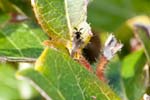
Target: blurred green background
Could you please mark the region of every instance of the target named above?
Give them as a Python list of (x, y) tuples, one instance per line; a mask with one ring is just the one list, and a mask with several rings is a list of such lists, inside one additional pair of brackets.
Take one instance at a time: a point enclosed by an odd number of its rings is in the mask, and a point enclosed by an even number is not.
[(88, 19), (91, 24), (91, 25), (94, 30), (101, 31), (113, 32), (120, 27), (120, 25), (124, 23), (127, 19), (140, 15), (149, 15), (150, 13), (150, 1), (148, 0), (93, 0), (93, 2), (89, 5), (88, 10)]
[[(113, 32), (116, 36), (124, 45), (124, 47), (120, 53), (112, 60), (108, 66), (108, 68), (106, 71), (106, 75), (109, 80), (110, 85), (118, 95), (126, 100), (127, 96), (130, 100), (139, 100), (135, 98), (137, 98), (141, 97), (141, 96), (145, 91), (145, 85), (144, 88), (140, 85), (144, 84), (143, 77), (144, 73), (141, 67), (142, 66), (146, 63), (145, 55), (143, 54), (143, 50), (137, 51), (139, 50), (131, 50), (136, 48), (138, 46), (132, 47), (130, 43), (130, 42), (133, 37), (134, 39), (134, 33), (132, 25), (133, 25), (134, 21), (132, 19), (129, 23), (128, 20), (134, 17), (141, 16), (145, 16), (143, 17), (139, 17), (140, 21), (138, 20), (137, 22), (149, 23), (150, 22), (149, 18), (150, 12), (150, 0), (92, 0), (89, 5), (88, 8), (88, 22), (89, 22), (91, 26), (93, 31), (97, 33), (100, 38), (101, 48), (104, 44), (104, 41), (108, 35), (108, 33)], [(43, 99), (37, 91), (33, 89), (31, 85), (25, 81), (21, 81), (16, 79), (15, 74), (18, 69), (23, 66), (23, 64), (9, 63), (9, 64), (2, 62), (0, 65), (0, 100), (43, 100)], [(38, 25), (34, 15), (33, 10), (30, 3), (30, 0), (0, 0), (0, 30), (4, 29), (10, 23), (20, 23), (24, 22), (24, 20), (28, 21), (33, 27), (37, 27), (40, 28)], [(129, 68), (125, 67), (124, 69), (124, 66), (128, 65), (131, 60), (133, 63)], [(19, 15), (26, 16), (24, 17), (20, 17), (23, 18), (19, 20), (15, 18)], [(128, 79), (124, 78), (129, 76), (128, 75), (132, 77), (133, 78)], [(146, 90), (148, 94), (150, 90), (146, 89)], [(134, 92), (132, 91), (136, 92), (133, 94), (129, 92)], [(40, 54), (41, 50), (37, 52)], [(133, 71), (134, 75), (131, 75)], [(2, 37), (0, 34), (0, 38)], [(141, 66), (137, 66), (137, 65), (141, 65)], [(136, 71), (138, 72), (140, 73), (136, 73)], [(127, 75), (126, 77), (126, 73), (128, 73)], [(139, 89), (136, 88), (139, 87)], [(134, 84), (129, 84), (132, 83)], [(134, 88), (129, 88), (132, 87)]]

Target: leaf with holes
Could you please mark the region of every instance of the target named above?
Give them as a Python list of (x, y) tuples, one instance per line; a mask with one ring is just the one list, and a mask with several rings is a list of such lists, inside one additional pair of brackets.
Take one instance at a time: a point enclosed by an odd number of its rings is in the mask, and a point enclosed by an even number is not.
[[(58, 51), (52, 49), (46, 48), (36, 63), (35, 70), (33, 69), (27, 69), (23, 71), (17, 73), (18, 78), (19, 76), (24, 78), (27, 79), (33, 83), (34, 83), (34, 86), (39, 90), (41, 94), (45, 94), (43, 96), (48, 100), (51, 98), (53, 100), (100, 100), (120, 100), (105, 83), (101, 82), (95, 75), (89, 72), (82, 66), (73, 60), (67, 55)], [(55, 59), (54, 57), (55, 55)]]

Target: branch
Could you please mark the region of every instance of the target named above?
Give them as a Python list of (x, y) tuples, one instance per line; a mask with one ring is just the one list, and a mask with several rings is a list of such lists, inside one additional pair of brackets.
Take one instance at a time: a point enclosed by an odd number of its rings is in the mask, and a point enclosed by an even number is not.
[(105, 81), (104, 72), (105, 67), (108, 63), (110, 59), (111, 60), (118, 51), (120, 51), (123, 46), (123, 44), (119, 43), (116, 39), (114, 35), (110, 34), (110, 35), (105, 43), (105, 44), (104, 48), (103, 53), (99, 60), (96, 71), (96, 75), (97, 75), (99, 79)]
[(0, 57), (0, 61), (1, 63), (10, 62), (27, 62), (32, 63), (36, 61), (36, 59), (35, 58), (31, 58), (19, 57)]
[(81, 55), (79, 59), (78, 60), (79, 63), (85, 67), (88, 71), (93, 72), (94, 72), (90, 64), (84, 57), (84, 56)]
[(76, 53), (75, 51), (74, 58), (76, 60), (88, 70), (88, 71), (93, 72), (94, 72), (90, 64), (82, 54), (80, 49), (78, 49)]

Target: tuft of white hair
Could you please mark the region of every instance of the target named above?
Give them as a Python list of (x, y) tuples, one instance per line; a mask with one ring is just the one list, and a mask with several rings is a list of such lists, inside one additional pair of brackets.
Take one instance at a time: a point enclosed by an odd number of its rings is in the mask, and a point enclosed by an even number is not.
[(103, 56), (107, 58), (107, 60), (109, 60), (119, 51), (120, 51), (123, 46), (123, 44), (118, 42), (114, 35), (112, 34), (111, 33), (105, 43), (103, 52)]

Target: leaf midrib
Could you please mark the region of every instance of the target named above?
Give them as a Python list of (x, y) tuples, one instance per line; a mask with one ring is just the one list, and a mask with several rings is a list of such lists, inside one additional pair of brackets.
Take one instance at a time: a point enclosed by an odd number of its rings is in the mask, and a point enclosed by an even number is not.
[(4, 34), (4, 32), (0, 31), (2, 34), (9, 42), (10, 43), (16, 48), (19, 54), (23, 57), (24, 57), (23, 53), (22, 53), (20, 48), (18, 48), (18, 47), (9, 37)]
[[(22, 50), (21, 50), (22, 48), (19, 48), (19, 46), (18, 45), (16, 45), (16, 43), (11, 38), (5, 34), (5, 32), (2, 31), (1, 29), (0, 32), (2, 34), (6, 40), (8, 40), (10, 44), (16, 49), (17, 52), (20, 54), (21, 57), (25, 57), (25, 55), (23, 54)], [(33, 30), (29, 28), (29, 26), (27, 24), (23, 23), (21, 24), (21, 27), (23, 27), (28, 30), (29, 32), (28, 32), (30, 35), (32, 35), (38, 42), (40, 45), (42, 45), (42, 40), (37, 35), (35, 35)], [(15, 34), (15, 33), (12, 33)], [(6, 33), (7, 33), (7, 32)]]
[(68, 10), (67, 11), (68, 5), (67, 0), (64, 0), (65, 8), (64, 7), (66, 14), (66, 18), (69, 31), (70, 35), (72, 32), (71, 24), (70, 20)]

